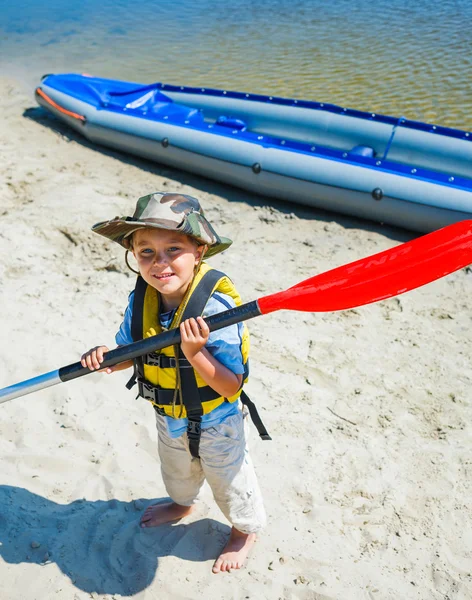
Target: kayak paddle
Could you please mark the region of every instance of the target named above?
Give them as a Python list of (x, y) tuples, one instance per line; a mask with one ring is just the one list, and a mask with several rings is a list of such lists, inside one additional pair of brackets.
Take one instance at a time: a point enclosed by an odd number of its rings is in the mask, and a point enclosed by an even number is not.
[[(344, 310), (386, 299), (409, 291), (436, 280), (472, 263), (472, 219), (459, 222), (395, 247), (309, 278), (284, 291), (272, 294), (212, 316), (205, 320), (211, 332), (254, 317), (270, 313), (281, 309), (312, 312), (326, 312)], [(0, 390), (0, 403), (64, 382), (92, 373), (78, 362)], [(101, 369), (180, 343), (180, 330), (176, 328), (137, 342), (106, 352)]]

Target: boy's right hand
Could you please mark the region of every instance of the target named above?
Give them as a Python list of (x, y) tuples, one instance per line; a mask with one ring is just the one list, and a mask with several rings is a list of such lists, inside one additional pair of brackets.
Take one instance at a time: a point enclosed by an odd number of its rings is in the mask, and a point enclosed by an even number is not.
[[(91, 349), (82, 355), (81, 359), (81, 363), (84, 368), (89, 368), (90, 371), (99, 370), (102, 363), (104, 359), (103, 357), (104, 353), (108, 352), (109, 348), (106, 346), (98, 346)], [(113, 367), (109, 367), (103, 370), (109, 374), (113, 371)]]
[(80, 362), (84, 368), (88, 368), (91, 372), (97, 370), (109, 374), (113, 372), (129, 368), (133, 366), (133, 361), (131, 360), (125, 361), (112, 366), (101, 369), (101, 363), (103, 362), (105, 353), (109, 352), (109, 348), (106, 346), (98, 346), (91, 349), (82, 355)]

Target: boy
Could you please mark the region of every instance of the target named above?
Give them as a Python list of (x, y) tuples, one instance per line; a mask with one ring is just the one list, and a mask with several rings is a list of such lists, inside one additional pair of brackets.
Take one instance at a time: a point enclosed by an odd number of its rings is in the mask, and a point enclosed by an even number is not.
[[(124, 345), (171, 328), (180, 327), (181, 345), (139, 358), (134, 364), (135, 374), (128, 387), (137, 379), (139, 394), (154, 404), (158, 434), (158, 446), (163, 480), (171, 502), (148, 507), (141, 518), (141, 527), (152, 527), (182, 518), (191, 512), (203, 482), (207, 479), (218, 505), (232, 525), (229, 541), (213, 565), (213, 573), (241, 568), (256, 538), (256, 534), (265, 525), (265, 512), (257, 480), (247, 448), (243, 414), (238, 401), (247, 372), (248, 337), (245, 325), (239, 324), (211, 333), (202, 317), (223, 311), (241, 302), (232, 283), (224, 274), (209, 268), (202, 260), (228, 248), (232, 241), (218, 236), (205, 217), (198, 200), (190, 196), (168, 193), (154, 193), (139, 199), (133, 217), (116, 218), (93, 226), (94, 231), (118, 243), (133, 253), (139, 268), (136, 288), (130, 295), (123, 322), (116, 336), (117, 345)], [(81, 358), (82, 366), (99, 371), (107, 346), (99, 346), (88, 351)], [(133, 361), (129, 361), (104, 370), (109, 373), (133, 366)]]

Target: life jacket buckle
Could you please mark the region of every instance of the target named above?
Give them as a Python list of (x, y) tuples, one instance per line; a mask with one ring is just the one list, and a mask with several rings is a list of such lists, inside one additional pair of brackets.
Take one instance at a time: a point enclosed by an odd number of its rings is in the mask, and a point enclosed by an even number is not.
[(163, 355), (162, 353), (152, 352), (147, 354), (143, 357), (143, 360), (146, 365), (153, 366), (161, 368), (161, 358)]
[(201, 422), (199, 421), (195, 421), (189, 418), (188, 419), (187, 432), (188, 438), (192, 437), (195, 439), (199, 439), (201, 434)]
[(137, 380), (139, 391), (139, 396), (143, 397), (144, 399), (149, 400), (156, 402), (156, 387), (149, 383), (145, 380), (139, 377), (138, 376)]

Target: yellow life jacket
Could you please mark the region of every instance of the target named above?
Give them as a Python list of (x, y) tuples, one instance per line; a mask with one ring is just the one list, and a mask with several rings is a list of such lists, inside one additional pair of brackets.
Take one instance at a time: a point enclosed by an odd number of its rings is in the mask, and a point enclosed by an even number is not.
[[(177, 350), (180, 373), (177, 372), (176, 347), (167, 347), (158, 352), (146, 355), (137, 361), (138, 379), (140, 394), (152, 403), (159, 414), (177, 418), (187, 418), (185, 391), (184, 386), (179, 390), (180, 375), (183, 369), (191, 368), (198, 388), (203, 414), (207, 414), (225, 402), (235, 402), (241, 396), (241, 389), (232, 397), (224, 398), (211, 388), (206, 383)], [(201, 315), (208, 300), (213, 293), (217, 292), (230, 296), (237, 306), (241, 305), (241, 299), (232, 281), (223, 273), (209, 267), (206, 263), (202, 262), (199, 270), (193, 281), (185, 302), (178, 307), (170, 325), (170, 329), (178, 327), (181, 321), (187, 318)], [(155, 288), (146, 284), (139, 276), (136, 285), (131, 330), (135, 341), (158, 334), (163, 331), (159, 318), (160, 304), (159, 294)], [(248, 381), (249, 334), (245, 323), (243, 326), (241, 349), (245, 370), (243, 381)]]

